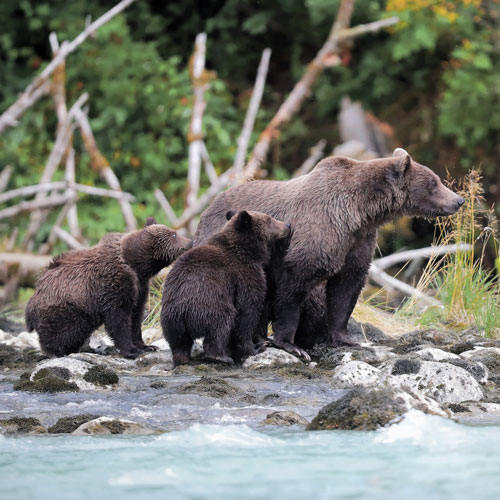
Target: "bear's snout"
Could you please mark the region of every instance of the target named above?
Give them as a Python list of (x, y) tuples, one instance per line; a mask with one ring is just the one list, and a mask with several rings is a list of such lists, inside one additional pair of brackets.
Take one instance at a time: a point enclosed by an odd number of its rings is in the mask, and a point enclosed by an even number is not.
[(185, 251), (191, 249), (193, 246), (193, 240), (190, 239), (185, 237), (179, 236), (178, 237), (178, 244), (181, 251)]

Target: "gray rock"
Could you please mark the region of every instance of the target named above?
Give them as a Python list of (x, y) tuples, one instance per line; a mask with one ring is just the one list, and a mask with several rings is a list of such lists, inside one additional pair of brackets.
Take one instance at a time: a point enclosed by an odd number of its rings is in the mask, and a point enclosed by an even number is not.
[(478, 362), (471, 361), (460, 357), (457, 359), (452, 359), (444, 360), (443, 362), (452, 364), (459, 367), (464, 369), (470, 373), (479, 383), (484, 384), (488, 381), (489, 375), (489, 371), (487, 367), (481, 362), (477, 361)]
[(258, 368), (279, 365), (283, 365), (297, 363), (302, 363), (301, 360), (289, 353), (283, 350), (270, 347), (265, 350), (265, 351), (254, 356), (249, 357), (244, 362), (242, 367), (253, 370)]
[(382, 371), (393, 376), (388, 380), (391, 385), (396, 384), (402, 387), (406, 386), (412, 390), (421, 392), (425, 395), (434, 399), (442, 404), (451, 403), (460, 403), (464, 401), (478, 401), (482, 399), (483, 392), (479, 384), (471, 374), (462, 368), (453, 365), (449, 363), (444, 363), (404, 358), (384, 363), (381, 367)]
[(339, 366), (334, 370), (333, 377), (334, 382), (340, 385), (349, 387), (354, 386), (359, 386), (368, 387), (380, 384), (384, 376), (383, 372), (381, 370), (361, 361), (350, 361), (347, 363)]
[(385, 387), (377, 390), (364, 388), (355, 388), (338, 400), (322, 408), (306, 429), (311, 430), (342, 429), (373, 430), (385, 426), (404, 414), (407, 410), (405, 403), (398, 398), (395, 390)]
[(264, 419), (263, 424), (270, 425), (290, 426), (293, 425), (308, 425), (309, 423), (305, 418), (295, 412), (291, 411), (276, 411), (267, 415), (265, 421)]
[(0, 434), (27, 434), (31, 435), (42, 434), (46, 434), (47, 430), (41, 425), (39, 420), (35, 418), (29, 417), (30, 418), (22, 417), (14, 417), (4, 420), (0, 420)]
[(432, 347), (427, 347), (413, 352), (415, 355), (423, 360), (428, 361), (438, 361), (454, 359), (460, 359), (460, 357), (456, 354)]
[(467, 351), (460, 354), (460, 357), (467, 360), (475, 362), (481, 362), (487, 367), (492, 376), (500, 375), (500, 348), (492, 347), (476, 347), (472, 350)]
[(87, 422), (79, 426), (72, 434), (81, 436), (88, 435), (106, 435), (119, 434), (142, 435), (152, 434), (157, 433), (153, 429), (140, 425), (132, 421), (121, 419), (105, 417), (101, 417)]

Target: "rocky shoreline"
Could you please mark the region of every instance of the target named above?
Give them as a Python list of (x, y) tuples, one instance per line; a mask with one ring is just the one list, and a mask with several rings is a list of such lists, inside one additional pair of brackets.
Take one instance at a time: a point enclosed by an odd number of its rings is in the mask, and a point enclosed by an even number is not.
[(47, 359), (40, 353), (36, 335), (22, 331), (0, 332), (0, 434), (150, 434), (185, 428), (195, 423), (223, 424), (242, 423), (254, 428), (269, 426), (293, 426), (304, 429), (351, 429), (370, 430), (394, 422), (411, 408), (470, 424), (500, 423), (500, 341), (486, 339), (473, 332), (415, 331), (394, 338), (367, 324), (361, 325), (351, 319), (350, 334), (361, 346), (353, 348), (330, 348), (318, 346), (311, 352), (312, 362), (307, 365), (294, 356), (273, 348), (246, 360), (243, 366), (230, 368), (203, 362), (201, 347), (196, 351), (194, 364), (173, 369), (170, 350), (157, 329), (144, 331), (144, 339), (160, 349), (130, 361), (113, 353), (111, 343), (101, 334), (93, 337), (89, 350), (62, 358)]

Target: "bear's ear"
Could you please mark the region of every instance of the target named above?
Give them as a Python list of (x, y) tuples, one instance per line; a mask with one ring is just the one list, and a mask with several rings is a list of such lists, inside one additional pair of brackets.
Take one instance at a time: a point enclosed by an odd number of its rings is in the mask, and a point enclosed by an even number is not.
[(250, 228), (251, 224), (252, 217), (251, 216), (247, 211), (240, 211), (238, 214), (236, 221), (235, 226), (237, 229), (242, 230)]
[(404, 149), (400, 148), (396, 148), (393, 153), (393, 157), (396, 159), (394, 165), (394, 173), (397, 175), (401, 175), (405, 173), (410, 166), (412, 161), (410, 156)]
[(146, 220), (144, 227), (150, 226), (151, 225), (158, 224), (155, 218), (153, 217), (148, 217)]
[(229, 211), (227, 212), (226, 213), (226, 220), (230, 220), (235, 214), (235, 212), (233, 211)]

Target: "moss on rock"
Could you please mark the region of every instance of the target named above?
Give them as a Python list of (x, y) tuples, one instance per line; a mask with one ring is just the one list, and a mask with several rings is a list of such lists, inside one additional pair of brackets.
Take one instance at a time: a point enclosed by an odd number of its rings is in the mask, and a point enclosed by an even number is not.
[(329, 429), (360, 430), (373, 430), (386, 425), (406, 411), (403, 403), (398, 401), (393, 390), (389, 389), (371, 390), (364, 388), (355, 388), (338, 400), (323, 407), (309, 425), (306, 430), (325, 430)]
[(46, 358), (39, 350), (32, 348), (20, 349), (4, 344), (0, 344), (0, 367), (4, 368), (13, 369), (32, 367), (38, 362)]
[(48, 428), (48, 433), (61, 434), (67, 434), (71, 433), (75, 430), (81, 425), (89, 421), (100, 417), (96, 415), (86, 414), (79, 415), (70, 417), (63, 417), (59, 419), (54, 425)]
[(79, 391), (77, 384), (69, 381), (71, 374), (66, 368), (58, 367), (52, 367), (48, 368), (44, 368), (38, 371), (33, 378), (33, 381), (30, 380), (30, 374), (26, 372), (22, 374), (18, 382), (14, 386), (14, 390), (18, 390), (32, 392), (45, 392), (49, 393), (64, 392), (75, 392)]
[(178, 391), (181, 393), (194, 393), (219, 398), (236, 395), (240, 390), (227, 382), (223, 379), (218, 377), (202, 376), (198, 381), (188, 383), (180, 387)]
[(119, 383), (119, 377), (114, 371), (109, 368), (99, 365), (90, 367), (83, 377), (84, 380), (95, 385), (105, 386)]
[(31, 417), (13, 417), (9, 419), (0, 420), (0, 433), (15, 434), (40, 434), (48, 432), (40, 423), (38, 419)]
[(394, 364), (391, 373), (393, 375), (399, 375), (414, 374), (418, 373), (421, 367), (421, 362), (415, 359), (397, 359)]

